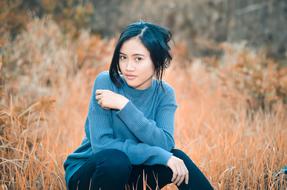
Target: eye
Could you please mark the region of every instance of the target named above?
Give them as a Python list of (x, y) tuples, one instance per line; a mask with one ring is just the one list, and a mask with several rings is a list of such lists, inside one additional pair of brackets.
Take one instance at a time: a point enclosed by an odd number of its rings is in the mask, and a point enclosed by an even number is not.
[(137, 63), (143, 60), (143, 58), (141, 57), (136, 57), (135, 60)]
[(119, 57), (120, 62), (121, 60), (125, 60), (127, 58), (125, 56), (121, 55)]

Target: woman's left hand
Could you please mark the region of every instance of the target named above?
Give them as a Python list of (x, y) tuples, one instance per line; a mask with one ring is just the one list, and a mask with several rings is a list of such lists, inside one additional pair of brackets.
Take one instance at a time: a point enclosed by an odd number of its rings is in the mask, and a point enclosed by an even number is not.
[(120, 110), (127, 104), (129, 100), (125, 97), (119, 94), (112, 92), (114, 91), (106, 90), (96, 90), (96, 99), (101, 107), (105, 109), (116, 109)]

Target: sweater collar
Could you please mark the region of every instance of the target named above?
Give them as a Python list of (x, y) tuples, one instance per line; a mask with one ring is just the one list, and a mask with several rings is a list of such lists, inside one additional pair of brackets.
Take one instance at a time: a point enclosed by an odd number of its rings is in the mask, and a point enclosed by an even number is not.
[(121, 78), (123, 82), (122, 82), (124, 90), (131, 96), (136, 97), (140, 96), (144, 94), (148, 94), (152, 92), (155, 89), (156, 83), (155, 79), (152, 79), (152, 82), (150, 86), (144, 89), (137, 89), (128, 85), (128, 84), (122, 75), (121, 74)]

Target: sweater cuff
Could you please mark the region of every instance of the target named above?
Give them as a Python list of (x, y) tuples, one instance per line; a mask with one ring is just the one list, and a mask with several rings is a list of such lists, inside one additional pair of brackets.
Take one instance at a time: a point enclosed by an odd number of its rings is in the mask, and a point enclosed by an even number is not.
[(171, 152), (165, 151), (164, 150), (165, 154), (164, 152), (163, 157), (162, 161), (164, 161), (160, 164), (167, 166), (167, 163), (169, 159), (170, 159), (173, 154)]

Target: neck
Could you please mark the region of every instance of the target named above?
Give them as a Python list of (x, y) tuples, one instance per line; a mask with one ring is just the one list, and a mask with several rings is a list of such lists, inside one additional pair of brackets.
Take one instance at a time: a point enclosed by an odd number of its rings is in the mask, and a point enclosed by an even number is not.
[[(144, 90), (146, 88), (143, 89), (141, 87), (148, 83), (150, 83), (151, 86), (152, 82), (153, 75), (151, 76), (147, 79), (137, 86), (134, 88), (141, 90)], [(149, 87), (145, 87), (147, 88)]]

